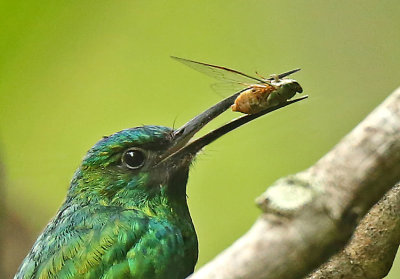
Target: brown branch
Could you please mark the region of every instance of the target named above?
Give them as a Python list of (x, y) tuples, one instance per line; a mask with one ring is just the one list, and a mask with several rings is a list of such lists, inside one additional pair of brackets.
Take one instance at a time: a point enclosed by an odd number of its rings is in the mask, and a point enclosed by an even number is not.
[(324, 278), (337, 279), (343, 278), (362, 279), (374, 279), (386, 277), (391, 267), (400, 243), (400, 183), (394, 187), (375, 205), (372, 208), (360, 223), (350, 241), (344, 250), (336, 255), (306, 278), (311, 279), (320, 279)]
[(306, 171), (279, 180), (256, 200), (264, 212), (248, 232), (222, 253), (191, 276), (190, 279), (207, 278), (233, 279), (238, 278), (281, 278), (302, 278), (319, 266), (335, 253), (342, 249), (351, 236), (359, 221), (368, 211), (400, 178), (400, 89), (398, 89), (336, 146), (313, 166)]

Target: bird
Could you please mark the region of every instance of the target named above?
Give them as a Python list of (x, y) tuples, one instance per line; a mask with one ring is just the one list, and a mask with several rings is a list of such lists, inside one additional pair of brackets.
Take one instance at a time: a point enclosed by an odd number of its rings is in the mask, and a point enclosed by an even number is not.
[(56, 215), (41, 235), (24, 261), (15, 278), (184, 278), (192, 272), (197, 259), (197, 239), (186, 202), (186, 183), (188, 176), (189, 164), (184, 160), (180, 166), (162, 166), (154, 168), (154, 163), (173, 143), (172, 130), (166, 127), (156, 126), (145, 126), (124, 130), (104, 138), (91, 148), (73, 177), (66, 199)]
[(205, 146), (238, 127), (260, 116), (305, 98), (301, 98), (284, 103), (256, 114), (245, 115), (229, 122), (199, 138), (193, 139), (194, 135), (210, 121), (229, 108), (240, 94), (240, 91), (216, 104), (192, 119), (178, 129), (174, 129), (162, 126), (143, 126), (126, 129), (101, 139), (86, 154), (72, 179), (64, 202), (54, 217), (44, 229), (19, 267), (14, 279), (117, 279), (121, 278), (134, 279), (152, 278), (157, 279), (183, 279), (193, 273), (198, 257), (198, 243), (196, 233), (188, 207), (186, 191), (189, 169), (195, 157)]

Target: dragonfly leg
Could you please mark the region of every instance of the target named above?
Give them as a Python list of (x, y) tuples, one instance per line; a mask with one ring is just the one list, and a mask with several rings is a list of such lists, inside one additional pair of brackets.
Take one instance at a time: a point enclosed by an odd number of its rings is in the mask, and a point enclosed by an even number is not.
[(262, 75), (257, 72), (259, 71), (255, 71), (255, 74), (263, 80), (266, 80), (266, 78), (262, 76)]
[(271, 78), (277, 82), (281, 81), (280, 80), (278, 75), (276, 74), (271, 74), (270, 77)]

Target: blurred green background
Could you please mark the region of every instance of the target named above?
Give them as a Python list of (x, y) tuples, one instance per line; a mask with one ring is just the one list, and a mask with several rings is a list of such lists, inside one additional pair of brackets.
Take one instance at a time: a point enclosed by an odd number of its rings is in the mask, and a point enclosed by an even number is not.
[[(0, 4), (0, 153), (3, 171), (5, 175), (1, 198), (7, 213), (3, 219), (3, 272), (11, 276), (40, 232), (62, 203), (73, 173), (86, 151), (101, 137), (126, 128), (144, 124), (180, 125), (222, 98), (209, 87), (213, 80), (173, 61), (168, 55), (173, 55), (230, 67), (250, 73), (257, 71), (266, 74), (277, 73), (299, 67), (303, 70), (294, 76), (302, 85), (309, 99), (253, 122), (211, 144), (199, 157), (191, 171), (188, 190), (189, 204), (201, 244), (198, 268), (247, 231), (259, 214), (253, 200), (277, 178), (306, 169), (327, 152), (394, 89), (400, 85), (400, 5), (398, 1), (163, 1), (23, 1), (2, 0)], [(220, 125), (239, 114), (228, 112), (204, 130)], [(395, 264), (388, 278), (400, 278), (400, 269)]]

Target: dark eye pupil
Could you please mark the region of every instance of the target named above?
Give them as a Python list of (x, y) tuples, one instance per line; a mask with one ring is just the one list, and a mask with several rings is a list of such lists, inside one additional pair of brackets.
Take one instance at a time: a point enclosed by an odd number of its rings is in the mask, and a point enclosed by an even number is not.
[(129, 150), (125, 152), (123, 158), (124, 163), (130, 168), (135, 169), (139, 168), (142, 166), (143, 166), (145, 160), (145, 156), (143, 152), (139, 150)]

